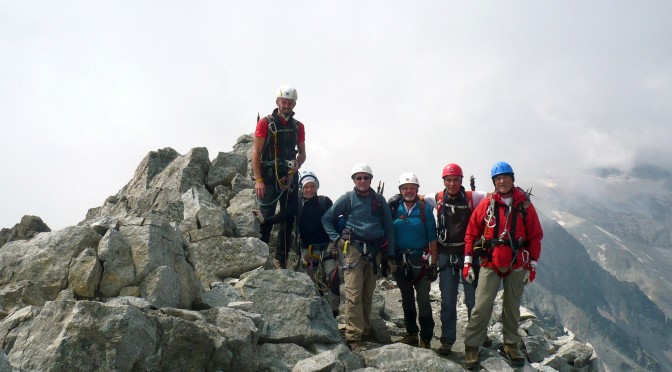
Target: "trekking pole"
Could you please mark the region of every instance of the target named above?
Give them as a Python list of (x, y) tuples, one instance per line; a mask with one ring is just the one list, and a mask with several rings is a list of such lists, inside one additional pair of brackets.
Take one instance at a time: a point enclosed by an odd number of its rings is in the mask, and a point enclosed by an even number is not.
[(256, 124), (257, 123), (258, 123), (260, 119), (260, 115), (258, 111), (257, 118)]
[(381, 195), (383, 195), (384, 191), (384, 186), (385, 186), (384, 182), (380, 181), (379, 182), (377, 189), (377, 193)]
[(476, 191), (475, 182), (475, 178), (472, 174), (470, 177), (470, 185), (471, 191)]

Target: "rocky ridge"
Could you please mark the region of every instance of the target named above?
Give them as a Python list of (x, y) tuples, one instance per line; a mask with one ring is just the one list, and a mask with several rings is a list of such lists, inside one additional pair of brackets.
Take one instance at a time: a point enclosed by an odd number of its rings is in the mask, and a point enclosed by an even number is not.
[[(240, 136), (232, 152), (221, 153), (211, 162), (206, 148), (194, 148), (183, 156), (169, 148), (151, 152), (141, 162), (128, 184), (98, 207), (90, 210), (82, 223), (57, 231), (18, 235), (0, 247), (0, 372), (24, 370), (181, 370), (236, 371), (441, 371), (461, 370), (462, 347), (459, 339), (452, 356), (443, 358), (433, 351), (391, 342), (404, 333), (398, 290), (387, 279), (379, 279), (372, 318), (376, 340), (365, 353), (352, 353), (341, 339), (342, 318), (334, 319), (328, 306), (306, 274), (287, 270), (269, 270), (270, 247), (259, 240), (259, 225), (251, 212), (256, 202), (248, 173), (252, 136)], [(520, 327), (529, 360), (521, 370), (593, 371), (602, 369), (590, 346), (575, 339), (573, 335), (544, 329), (533, 313), (525, 312)], [(481, 348), (481, 369), (492, 371), (514, 370), (496, 351), (501, 342), (501, 300), (497, 301), (489, 332), (494, 341), (492, 348)], [(466, 322), (466, 309), (460, 304), (459, 329)], [(434, 303), (434, 311), (439, 335), (438, 302)], [(437, 301), (440, 295), (435, 287), (432, 294)]]

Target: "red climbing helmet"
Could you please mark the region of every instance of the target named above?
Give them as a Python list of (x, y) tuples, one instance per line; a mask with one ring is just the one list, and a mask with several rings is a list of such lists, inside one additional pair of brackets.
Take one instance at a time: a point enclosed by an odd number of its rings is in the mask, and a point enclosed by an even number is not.
[(452, 163), (450, 163), (444, 167), (442, 174), (442, 178), (446, 177), (447, 176), (456, 176), (463, 177), (463, 172), (460, 166), (456, 164)]

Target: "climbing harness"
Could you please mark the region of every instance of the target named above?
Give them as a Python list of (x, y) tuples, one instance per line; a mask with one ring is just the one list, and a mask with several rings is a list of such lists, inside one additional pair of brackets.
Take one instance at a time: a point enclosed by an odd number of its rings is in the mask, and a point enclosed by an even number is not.
[[(418, 253), (419, 250), (405, 250), (401, 252), (401, 266), (406, 276), (410, 281), (413, 286), (417, 285), (426, 275), (429, 264), (431, 261), (431, 252), (428, 247), (424, 248)], [(417, 257), (420, 253), (421, 255), (420, 265), (414, 265), (411, 261), (411, 257), (415, 256)], [(417, 277), (414, 277), (413, 272), (414, 269), (421, 269)]]
[[(484, 228), (480, 239), (473, 246), (475, 256), (484, 258), (489, 261), (492, 261), (492, 254), (495, 248), (499, 246), (508, 246), (512, 251), (512, 258), (508, 268), (503, 272), (496, 270), (497, 274), (501, 277), (507, 276), (511, 272), (522, 270), (529, 260), (529, 252), (523, 249), (526, 244), (521, 236), (517, 241), (512, 237), (511, 232), (516, 233), (516, 225), (519, 213), (521, 219), (525, 224), (526, 209), (529, 205), (529, 198), (531, 191), (529, 188), (528, 191), (523, 191), (526, 196), (526, 200), (518, 204), (514, 208), (513, 204), (507, 206), (505, 212), (505, 219), (503, 228), (500, 234), (499, 207), (494, 198), (491, 198), (484, 219)], [(521, 266), (516, 269), (513, 268), (518, 259), (518, 252), (523, 248), (520, 256), (523, 261)], [(493, 239), (485, 239), (486, 229), (493, 229)]]

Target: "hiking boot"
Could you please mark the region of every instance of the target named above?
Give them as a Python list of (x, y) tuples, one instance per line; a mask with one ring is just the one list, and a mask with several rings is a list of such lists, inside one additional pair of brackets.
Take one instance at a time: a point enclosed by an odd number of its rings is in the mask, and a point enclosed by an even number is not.
[(453, 344), (449, 342), (441, 342), (441, 345), (439, 349), (438, 348), (438, 353), (441, 355), (446, 356), (450, 355), (452, 351), (452, 348)]
[(466, 369), (471, 369), (477, 366), (479, 361), (479, 347), (475, 347), (467, 346), (465, 344), (464, 360), (464, 364)]
[(358, 341), (354, 341), (348, 342), (348, 346), (349, 346), (352, 352), (360, 352), (365, 351), (367, 350), (367, 346), (364, 343), (364, 342), (357, 340)]
[(418, 334), (416, 333), (408, 333), (408, 334), (398, 341), (398, 342), (406, 344), (411, 346), (415, 346), (417, 347), (419, 343)]
[(425, 349), (431, 349), (431, 339), (424, 340), (426, 339), (420, 339), (419, 342), (419, 347)]
[(523, 366), (526, 359), (524, 355), (520, 353), (518, 349), (516, 344), (504, 344), (504, 346), (500, 348), (500, 352), (502, 356), (503, 356), (514, 364), (514, 365)]
[(487, 347), (491, 347), (492, 345), (492, 340), (487, 334), (486, 337), (485, 341), (484, 341), (482, 346)]

